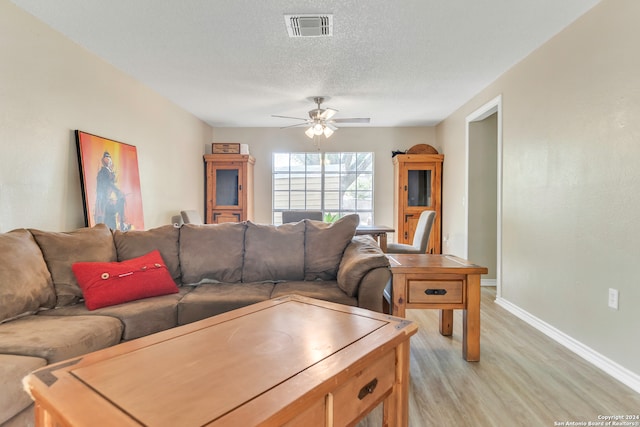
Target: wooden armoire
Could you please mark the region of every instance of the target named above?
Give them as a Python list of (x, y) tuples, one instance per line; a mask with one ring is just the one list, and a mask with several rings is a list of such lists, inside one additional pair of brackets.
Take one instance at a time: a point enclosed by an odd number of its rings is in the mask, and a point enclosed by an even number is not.
[(427, 249), (427, 253), (438, 254), (442, 253), (442, 222), (441, 218), (442, 208), (442, 170), (444, 155), (440, 154), (399, 154), (393, 157), (394, 171), (394, 225), (398, 243), (411, 244), (420, 214), (425, 210), (434, 210), (436, 214)]
[(211, 154), (204, 155), (205, 169), (205, 186), (206, 200), (205, 223), (239, 222), (253, 219), (254, 212), (253, 201), (253, 167), (255, 160), (252, 156), (239, 154)]

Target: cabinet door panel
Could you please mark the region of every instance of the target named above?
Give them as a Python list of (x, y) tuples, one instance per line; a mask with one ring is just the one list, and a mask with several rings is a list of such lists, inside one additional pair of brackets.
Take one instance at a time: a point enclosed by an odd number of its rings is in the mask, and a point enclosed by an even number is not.
[(406, 199), (408, 207), (432, 207), (432, 175), (433, 171), (430, 169), (409, 169), (407, 172), (407, 195)]
[(217, 212), (213, 211), (212, 214), (212, 222), (217, 224), (231, 222), (241, 222), (242, 212)]
[(216, 206), (239, 206), (240, 199), (239, 196), (239, 179), (240, 171), (237, 169), (224, 169), (220, 168), (215, 170), (215, 202)]
[(213, 179), (214, 179), (213, 188), (213, 198), (214, 206), (219, 207), (231, 207), (242, 208), (243, 202), (242, 190), (243, 174), (241, 166), (230, 165), (228, 166), (214, 166)]
[(406, 213), (403, 215), (404, 219), (404, 231), (401, 237), (402, 239), (402, 243), (408, 244), (412, 244), (420, 214), (419, 212), (414, 214)]
[(423, 209), (435, 210), (436, 194), (438, 190), (436, 187), (436, 165), (432, 163), (417, 163), (407, 167), (403, 176), (403, 199), (404, 209), (416, 209), (425, 210)]

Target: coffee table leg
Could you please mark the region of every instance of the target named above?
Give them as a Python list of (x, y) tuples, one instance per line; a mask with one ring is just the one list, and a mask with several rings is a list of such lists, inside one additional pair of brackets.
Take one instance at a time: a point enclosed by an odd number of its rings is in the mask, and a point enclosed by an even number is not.
[(467, 276), (467, 297), (466, 308), (463, 312), (463, 358), (468, 361), (480, 361), (480, 275), (471, 274)]
[(407, 340), (396, 348), (396, 381), (392, 393), (384, 400), (383, 407), (383, 426), (389, 426), (408, 427), (408, 412), (409, 404), (408, 400), (410, 375), (409, 377), (410, 355), (410, 342)]
[(444, 336), (451, 336), (453, 329), (453, 310), (449, 309), (441, 309), (439, 316), (439, 326), (440, 334)]

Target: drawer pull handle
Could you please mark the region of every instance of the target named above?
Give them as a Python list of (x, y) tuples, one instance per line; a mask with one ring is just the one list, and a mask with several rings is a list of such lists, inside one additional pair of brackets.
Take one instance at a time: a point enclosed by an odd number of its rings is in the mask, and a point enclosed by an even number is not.
[(365, 398), (368, 394), (372, 394), (377, 386), (378, 382), (377, 378), (374, 378), (374, 379), (363, 387), (360, 391), (358, 395), (359, 400), (361, 400)]
[(445, 295), (447, 292), (447, 290), (445, 289), (426, 289), (425, 292), (426, 295)]

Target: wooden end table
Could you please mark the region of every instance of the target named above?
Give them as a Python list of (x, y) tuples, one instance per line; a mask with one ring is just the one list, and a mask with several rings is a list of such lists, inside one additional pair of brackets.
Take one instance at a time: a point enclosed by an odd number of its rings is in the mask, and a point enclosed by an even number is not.
[(385, 293), (385, 297), (389, 303), (392, 315), (404, 318), (406, 309), (440, 309), (439, 322), (440, 334), (451, 337), (453, 329), (453, 309), (463, 309), (463, 358), (468, 361), (479, 361), (480, 357), (480, 275), (488, 273), (488, 269), (452, 255), (408, 254), (389, 254), (392, 276), (391, 294)]
[(45, 367), (31, 374), (26, 381), (35, 400), (36, 425), (41, 426), (259, 426), (340, 426), (354, 424), (382, 401), (384, 425), (405, 427), (408, 423), (409, 341), (418, 328), (412, 322), (367, 310), (296, 296), (289, 296), (256, 304)]

